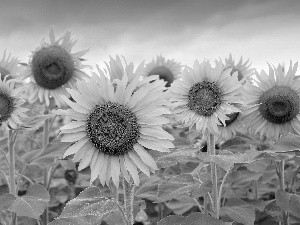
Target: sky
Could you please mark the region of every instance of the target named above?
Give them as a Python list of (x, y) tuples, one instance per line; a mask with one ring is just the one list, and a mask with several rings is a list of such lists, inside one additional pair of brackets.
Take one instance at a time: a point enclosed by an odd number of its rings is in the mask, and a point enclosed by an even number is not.
[(66, 29), (70, 29), (74, 37), (79, 40), (73, 50), (78, 51), (89, 48), (90, 52), (85, 55), (86, 63), (93, 66), (99, 64), (103, 68), (104, 62), (109, 62), (109, 56), (122, 55), (129, 61), (133, 61), (136, 66), (144, 60), (146, 64), (160, 54), (168, 59), (172, 59), (185, 65), (191, 66), (196, 59), (200, 61), (207, 59), (211, 60), (228, 57), (230, 52), (237, 61), (242, 56), (245, 60), (250, 59), (252, 66), (258, 70), (267, 69), (267, 62), (276, 65), (283, 63), (288, 65), (290, 60), (294, 63), (300, 59), (300, 1), (296, 0), (279, 1), (275, 0), (117, 0), (0, 0), (0, 56), (5, 49), (24, 62), (28, 62), (30, 54), (36, 47), (44, 36), (48, 42), (50, 29), (53, 25), (57, 37), (61, 35)]

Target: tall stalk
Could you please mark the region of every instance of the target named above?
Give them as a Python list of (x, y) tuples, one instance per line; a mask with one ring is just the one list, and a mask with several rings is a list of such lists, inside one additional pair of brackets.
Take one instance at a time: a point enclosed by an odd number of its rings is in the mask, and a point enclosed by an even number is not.
[[(15, 179), (15, 153), (13, 137), (13, 131), (11, 130), (9, 130), (8, 143), (9, 158), (9, 162), (10, 186), (10, 193), (16, 196), (17, 194)], [(12, 225), (16, 225), (17, 223), (17, 218), (16, 213), (12, 213)]]
[[(47, 148), (46, 147), (49, 143), (49, 121), (47, 118), (44, 122), (44, 126), (43, 143), (43, 148)], [(47, 206), (42, 216), (43, 224), (46, 225), (49, 223), (49, 218), (48, 213), (49, 215), (49, 210)], [(49, 177), (48, 174), (48, 168), (44, 168), (43, 174), (44, 178), (44, 180), (43, 182), (45, 187), (47, 188), (48, 186)]]
[[(212, 187), (212, 205), (214, 217), (217, 219), (219, 219), (219, 215), (220, 207), (218, 195), (218, 185), (217, 168), (216, 163), (212, 162), (211, 164), (210, 162), (211, 169)], [(208, 132), (207, 135), (207, 149), (209, 154), (212, 155), (216, 155), (215, 144), (215, 136), (212, 134)]]
[(123, 180), (124, 198), (124, 205), (125, 211), (127, 218), (127, 225), (133, 225), (134, 221), (133, 214), (133, 207), (134, 193), (135, 185), (131, 182), (127, 182), (124, 178)]
[[(280, 189), (284, 191), (285, 191), (285, 175), (284, 173), (285, 161), (283, 158), (278, 164), (278, 171), (279, 179)], [(282, 208), (281, 212), (282, 210), (283, 224), (284, 225), (288, 225), (289, 223), (289, 217), (287, 212), (285, 212)]]

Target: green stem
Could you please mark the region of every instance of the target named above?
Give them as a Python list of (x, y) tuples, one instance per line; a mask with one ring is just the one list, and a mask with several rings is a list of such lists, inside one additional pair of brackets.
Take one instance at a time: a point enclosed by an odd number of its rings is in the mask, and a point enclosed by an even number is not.
[(134, 193), (135, 185), (131, 182), (128, 183), (125, 179), (124, 180), (123, 185), (124, 183), (123, 189), (124, 187), (124, 202), (125, 210), (127, 218), (127, 225), (133, 225), (134, 221), (133, 214), (133, 207)]
[(199, 202), (197, 198), (193, 198), (193, 200), (196, 204), (199, 209), (199, 210), (202, 214), (202, 207)]
[(223, 178), (222, 182), (220, 186), (218, 200), (218, 204), (220, 207), (221, 201), (222, 193), (225, 182), (227, 178), (231, 171), (231, 169), (229, 169), (226, 173), (224, 177)]
[[(279, 163), (279, 177), (280, 189), (284, 191), (285, 191), (285, 175), (284, 173), (285, 161), (283, 158)], [(283, 210), (281, 210), (282, 212), (283, 221), (283, 225), (289, 225), (289, 218), (288, 213)]]
[[(217, 172), (217, 168), (216, 164), (212, 162), (211, 164), (210, 162), (211, 169), (212, 187), (212, 197), (213, 205), (214, 217), (217, 219), (219, 219), (219, 210), (220, 212), (218, 193), (218, 181)], [(208, 153), (211, 155), (216, 155), (215, 144), (215, 137), (213, 134), (209, 133), (208, 132), (207, 145)]]
[(119, 201), (119, 192), (118, 187), (117, 187), (113, 184), (111, 184), (111, 185), (110, 189), (111, 187), (112, 196), (118, 203)]
[(10, 193), (14, 195), (16, 195), (16, 191), (15, 176), (15, 157), (14, 144), (12, 140), (13, 132), (12, 130), (9, 130), (8, 147), (9, 155), (10, 155), (9, 159), (10, 161), (9, 165), (10, 173), (10, 185), (11, 189)]
[[(11, 130), (9, 130), (8, 145), (9, 157), (10, 163), (9, 161), (10, 181), (10, 193), (16, 196), (17, 193), (16, 192), (15, 173), (15, 154), (13, 136), (13, 131)], [(17, 223), (17, 217), (16, 213), (12, 213), (12, 225), (16, 225)]]
[(163, 204), (164, 203), (160, 202), (157, 204), (158, 208), (158, 216), (159, 220), (163, 219), (164, 218), (163, 211)]
[(254, 198), (257, 202), (258, 198), (258, 180), (254, 180)]
[[(44, 127), (43, 144), (43, 149), (44, 147), (45, 149), (49, 142), (49, 121), (47, 118), (44, 122)], [(49, 209), (47, 206), (43, 214), (42, 215), (43, 224), (46, 225), (49, 223)], [(43, 173), (44, 177), (44, 181), (43, 182), (45, 187), (47, 188), (48, 186), (48, 182), (49, 178), (48, 173), (48, 169), (46, 168), (45, 167)]]
[(59, 167), (59, 165), (58, 165), (54, 167), (51, 167), (51, 171), (50, 173), (49, 171), (50, 175), (48, 178), (48, 183), (46, 187), (47, 190), (49, 190), (51, 182), (52, 179), (55, 172)]
[(0, 151), (3, 155), (6, 163), (9, 168), (10, 163), (9, 165), (9, 161), (7, 157), (5, 152), (1, 149), (0, 150)]
[(208, 215), (208, 194), (205, 194), (204, 197), (203, 208), (204, 206), (204, 215)]

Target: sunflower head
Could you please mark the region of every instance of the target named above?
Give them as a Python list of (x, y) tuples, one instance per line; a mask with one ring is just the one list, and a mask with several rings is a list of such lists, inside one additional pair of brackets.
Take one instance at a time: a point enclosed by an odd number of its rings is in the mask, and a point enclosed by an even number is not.
[(0, 77), (3, 81), (4, 77), (9, 76), (5, 79), (19, 78), (18, 77), (21, 71), (21, 67), (19, 65), (20, 61), (16, 58), (15, 57), (11, 57), (11, 53), (9, 53), (7, 57), (7, 55), (6, 49), (3, 54), (2, 58), (0, 62), (0, 71), (1, 77)]
[(165, 81), (166, 83), (165, 87), (170, 87), (171, 83), (175, 80), (177, 79), (181, 72), (181, 64), (177, 62), (174, 59), (170, 60), (166, 60), (163, 56), (159, 55), (161, 56), (157, 56), (156, 60), (153, 59), (152, 62), (148, 63), (145, 67), (143, 74), (145, 77), (153, 75), (159, 75), (159, 78)]
[(245, 86), (246, 94), (245, 98), (249, 106), (251, 107), (247, 112), (248, 119), (251, 127), (255, 133), (259, 132), (261, 136), (266, 135), (267, 138), (276, 139), (281, 135), (283, 135), (289, 132), (300, 134), (300, 120), (299, 122), (300, 114), (300, 80), (295, 79), (295, 73), (297, 69), (297, 62), (292, 68), (292, 62), (286, 74), (285, 73), (280, 66), (276, 68), (269, 65), (269, 74), (262, 70), (260, 74), (256, 73), (256, 85), (248, 84)]
[[(162, 129), (162, 125), (168, 123), (168, 120), (161, 115), (170, 113), (164, 106), (166, 100), (162, 98), (163, 94), (164, 86), (157, 76), (151, 76), (143, 80), (136, 76), (129, 80), (126, 71), (121, 75), (117, 75), (120, 79), (112, 79), (106, 76), (104, 72), (100, 70), (99, 75), (94, 73), (89, 81), (78, 81), (77, 84), (78, 91), (67, 89), (71, 96), (75, 102), (70, 101), (64, 96), (62, 97), (71, 108), (68, 110), (57, 110), (58, 114), (69, 116), (74, 120), (61, 128), (62, 138), (62, 142), (76, 142), (68, 148), (64, 156), (75, 154), (73, 161), (80, 161), (79, 170), (90, 166), (91, 170), (91, 183), (98, 177), (103, 185), (109, 184), (111, 179), (117, 187), (119, 184), (119, 176), (121, 175), (129, 182), (132, 177), (135, 184), (139, 185), (139, 180), (138, 169), (149, 177), (151, 172), (158, 169), (152, 157), (148, 152), (149, 149), (165, 152), (175, 146), (169, 141), (174, 139), (171, 135)], [(115, 71), (119, 68), (110, 68)]]
[(24, 100), (20, 97), (20, 93), (22, 90), (22, 88), (15, 88), (15, 84), (16, 80), (14, 79), (9, 79), (8, 81), (8, 75), (4, 77), (4, 80), (0, 79), (0, 125), (5, 124), (10, 128), (15, 129), (21, 124), (22, 124), (21, 118), (27, 116), (23, 113), (27, 111), (28, 110), (20, 106), (24, 103)]
[(241, 87), (241, 83), (237, 80), (237, 74), (230, 75), (230, 69), (226, 70), (223, 69), (223, 64), (217, 61), (215, 69), (211, 65), (207, 60), (200, 64), (196, 59), (193, 68), (186, 68), (182, 75), (182, 80), (177, 80), (171, 85), (170, 92), (171, 100), (173, 103), (174, 110), (173, 111), (186, 125), (191, 126), (196, 125), (196, 129), (204, 133), (207, 128), (212, 133), (218, 135), (219, 133), (217, 125), (226, 124), (225, 120), (229, 120), (228, 115), (241, 111), (232, 104), (241, 102), (240, 96), (237, 96)]
[(73, 53), (71, 51), (77, 40), (71, 40), (71, 31), (66, 31), (60, 38), (56, 39), (53, 28), (51, 28), (49, 36), (50, 43), (48, 43), (43, 40), (37, 48), (32, 54), (30, 58), (29, 64), (22, 74), (24, 78), (30, 77), (31, 81), (28, 86), (29, 92), (29, 102), (34, 102), (39, 99), (41, 102), (45, 102), (48, 107), (52, 97), (56, 105), (60, 107), (66, 103), (61, 99), (60, 95), (67, 95), (69, 98), (69, 94), (66, 90), (67, 87), (75, 88), (76, 79), (82, 79), (89, 76), (82, 71), (86, 66), (81, 65), (81, 57), (89, 51), (85, 50), (79, 52)]
[(244, 81), (252, 79), (250, 77), (254, 74), (255, 70), (255, 68), (251, 68), (251, 63), (249, 62), (249, 58), (247, 61), (243, 62), (243, 58), (241, 57), (238, 63), (236, 63), (232, 56), (232, 54), (230, 54), (228, 58), (225, 58), (225, 62), (224, 67), (226, 69), (232, 69), (231, 71), (231, 75), (236, 72), (237, 72), (238, 76), (238, 80)]
[(46, 89), (50, 89), (50, 90), (58, 88), (62, 86), (68, 82), (72, 76), (74, 72), (75, 68), (74, 63), (71, 56), (65, 49), (60, 46), (54, 46), (44, 47), (34, 53), (31, 63), (32, 67), (32, 74), (34, 79), (38, 85)]
[[(144, 62), (141, 62), (137, 68), (135, 70), (133, 62), (127, 63), (126, 59), (122, 56), (123, 58), (123, 63), (121, 59), (118, 55), (116, 55), (116, 59), (113, 59), (110, 55), (110, 59), (109, 63), (107, 63), (105, 61), (106, 69), (104, 69), (105, 74), (112, 82), (115, 80), (122, 80), (122, 77), (126, 74), (127, 78), (128, 76), (128, 81), (130, 82), (137, 76), (142, 76), (142, 73), (144, 69)], [(103, 72), (97, 64), (97, 69), (99, 74), (103, 74)]]

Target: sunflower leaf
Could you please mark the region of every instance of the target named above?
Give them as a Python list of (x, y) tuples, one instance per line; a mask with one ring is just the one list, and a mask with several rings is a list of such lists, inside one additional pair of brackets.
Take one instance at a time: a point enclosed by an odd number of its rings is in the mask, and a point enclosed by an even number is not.
[(143, 199), (147, 199), (153, 201), (157, 198), (158, 188), (159, 183), (161, 182), (161, 178), (156, 175), (153, 175), (148, 179), (136, 190), (135, 195), (137, 197)]
[(154, 158), (158, 167), (161, 168), (166, 168), (174, 165), (178, 163), (179, 162), (187, 161), (192, 162), (190, 161), (195, 161), (200, 162), (197, 158), (197, 152), (200, 150), (199, 147), (185, 146), (181, 146), (170, 150), (172, 151), (167, 153), (164, 152), (150, 151), (150, 153)]
[(165, 218), (159, 221), (157, 225), (171, 225), (169, 224), (176, 225), (199, 225), (197, 224), (206, 225), (229, 225), (233, 223), (223, 222), (221, 221), (209, 216), (203, 214), (198, 212), (193, 212), (186, 216), (187, 217), (182, 216), (172, 215)]
[(157, 202), (164, 202), (173, 199), (178, 196), (186, 193), (193, 197), (198, 197), (202, 196), (207, 193), (211, 190), (211, 181), (206, 181), (202, 183), (199, 181), (194, 179), (191, 174), (183, 174), (176, 176), (168, 181), (163, 181), (159, 186), (158, 191), (158, 195), (156, 201)]
[(41, 115), (25, 118), (24, 117), (22, 127), (28, 129), (36, 129), (40, 123), (55, 116), (55, 114), (48, 114), (46, 115)]
[[(116, 222), (117, 225), (122, 225), (126, 223), (120, 217), (120, 213), (118, 209), (118, 204), (116, 200), (107, 198), (102, 195), (98, 187), (89, 187), (82, 192), (74, 199), (68, 202), (63, 211), (61, 215), (48, 225), (62, 225), (66, 224), (81, 225), (94, 225), (99, 224), (104, 220)], [(111, 216), (112, 213), (115, 216)]]
[(49, 200), (50, 202), (50, 196), (48, 192), (44, 186), (37, 184), (33, 184), (35, 185), (30, 186), (27, 191), (27, 194), (23, 196), (19, 196), (15, 197), (14, 195), (10, 194), (5, 194), (4, 199), (5, 197), (6, 205), (3, 207), (10, 211), (15, 213), (19, 216), (24, 216), (36, 219), (38, 219), (40, 215), (44, 212), (45, 209), (48, 205)]
[(178, 196), (175, 198), (169, 201), (165, 202), (166, 206), (170, 209), (177, 215), (181, 215), (191, 209), (192, 207), (197, 206), (195, 202), (192, 197), (188, 196), (187, 194), (183, 194), (183, 195)]
[(33, 164), (38, 165), (42, 167), (46, 167), (53, 162), (55, 158), (59, 157), (63, 157), (62, 156), (66, 149), (69, 145), (69, 143), (57, 142), (55, 143), (51, 143), (46, 146), (47, 147), (43, 149), (39, 149), (31, 151), (25, 154), (23, 157), (25, 164)]
[(278, 153), (296, 151), (300, 151), (300, 136), (292, 134), (288, 134), (283, 136), (275, 142), (273, 146), (268, 149), (267, 150), (267, 151), (278, 152)]
[(242, 200), (240, 199), (229, 199), (227, 205), (221, 208), (220, 211), (221, 214), (225, 214), (227, 215), (236, 222), (238, 222), (247, 225), (253, 225), (255, 220), (255, 211), (253, 207)]
[(282, 209), (287, 212), (289, 212), (295, 216), (300, 217), (300, 196), (295, 194), (291, 194), (287, 192), (282, 190), (278, 190), (275, 195), (276, 201), (276, 202), (280, 207)]
[(238, 153), (234, 154), (230, 151), (222, 150), (219, 155), (210, 155), (206, 153), (202, 153), (198, 156), (202, 161), (207, 162), (213, 162), (220, 166), (222, 168), (227, 171), (231, 169), (236, 163), (249, 163), (255, 161), (257, 156), (261, 154), (261, 152), (254, 150), (249, 150), (244, 153)]

